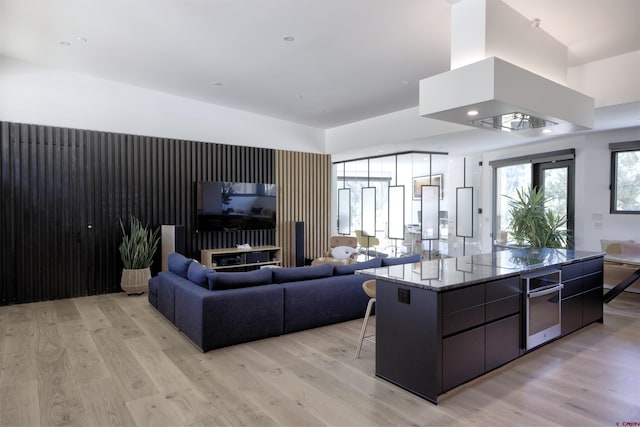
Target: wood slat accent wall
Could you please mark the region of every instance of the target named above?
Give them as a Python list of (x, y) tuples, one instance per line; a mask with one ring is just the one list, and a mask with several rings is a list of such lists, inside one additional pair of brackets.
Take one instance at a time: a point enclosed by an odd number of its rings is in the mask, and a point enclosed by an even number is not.
[[(164, 224), (185, 225), (186, 255), (199, 259), (200, 248), (232, 247), (237, 244), (274, 245), (276, 230), (195, 233), (195, 183), (199, 180), (275, 183), (274, 150), (162, 138), (4, 122), (0, 122), (0, 213), (0, 305), (114, 292), (118, 292), (122, 266), (118, 250), (120, 240), (119, 220), (133, 214), (153, 226)], [(152, 269), (160, 270), (160, 253)]]
[(276, 244), (282, 247), (282, 265), (286, 267), (295, 265), (295, 256), (293, 243), (295, 222), (304, 221), (305, 258), (314, 258), (320, 256), (328, 249), (330, 233), (331, 179), (332, 166), (330, 155), (275, 150), (275, 161), (276, 183), (278, 187), (278, 210)]

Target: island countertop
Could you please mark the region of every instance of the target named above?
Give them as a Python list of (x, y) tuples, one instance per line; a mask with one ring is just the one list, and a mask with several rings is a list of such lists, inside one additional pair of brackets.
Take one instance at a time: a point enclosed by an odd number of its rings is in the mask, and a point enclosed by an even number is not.
[(499, 251), (483, 254), (424, 261), (416, 263), (395, 265), (386, 267), (356, 271), (356, 273), (371, 276), (393, 282), (438, 292), (458, 288), (493, 279), (517, 275), (548, 267), (568, 264), (593, 258), (603, 257), (605, 253), (562, 249), (538, 248), (519, 248)]

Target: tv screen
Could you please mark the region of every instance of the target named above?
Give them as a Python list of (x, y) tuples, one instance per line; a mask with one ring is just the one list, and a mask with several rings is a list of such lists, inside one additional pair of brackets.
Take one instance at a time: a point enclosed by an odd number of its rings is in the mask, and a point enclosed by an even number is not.
[(201, 181), (197, 183), (196, 195), (197, 231), (228, 231), (276, 229), (276, 184), (257, 183)]

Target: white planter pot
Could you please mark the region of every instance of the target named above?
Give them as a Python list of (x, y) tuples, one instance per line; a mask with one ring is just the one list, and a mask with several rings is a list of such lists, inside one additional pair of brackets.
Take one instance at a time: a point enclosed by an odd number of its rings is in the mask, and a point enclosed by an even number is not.
[(129, 294), (140, 294), (148, 291), (148, 282), (151, 277), (150, 267), (140, 269), (123, 269), (121, 280), (121, 286), (122, 290)]

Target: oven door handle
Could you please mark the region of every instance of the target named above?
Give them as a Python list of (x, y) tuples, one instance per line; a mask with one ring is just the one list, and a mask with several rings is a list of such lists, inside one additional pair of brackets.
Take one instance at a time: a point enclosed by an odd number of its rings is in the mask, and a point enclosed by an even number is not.
[(557, 292), (565, 287), (562, 283), (558, 285), (553, 287), (542, 291), (534, 292), (536, 291), (527, 293), (527, 297), (530, 298), (535, 298), (551, 294)]

